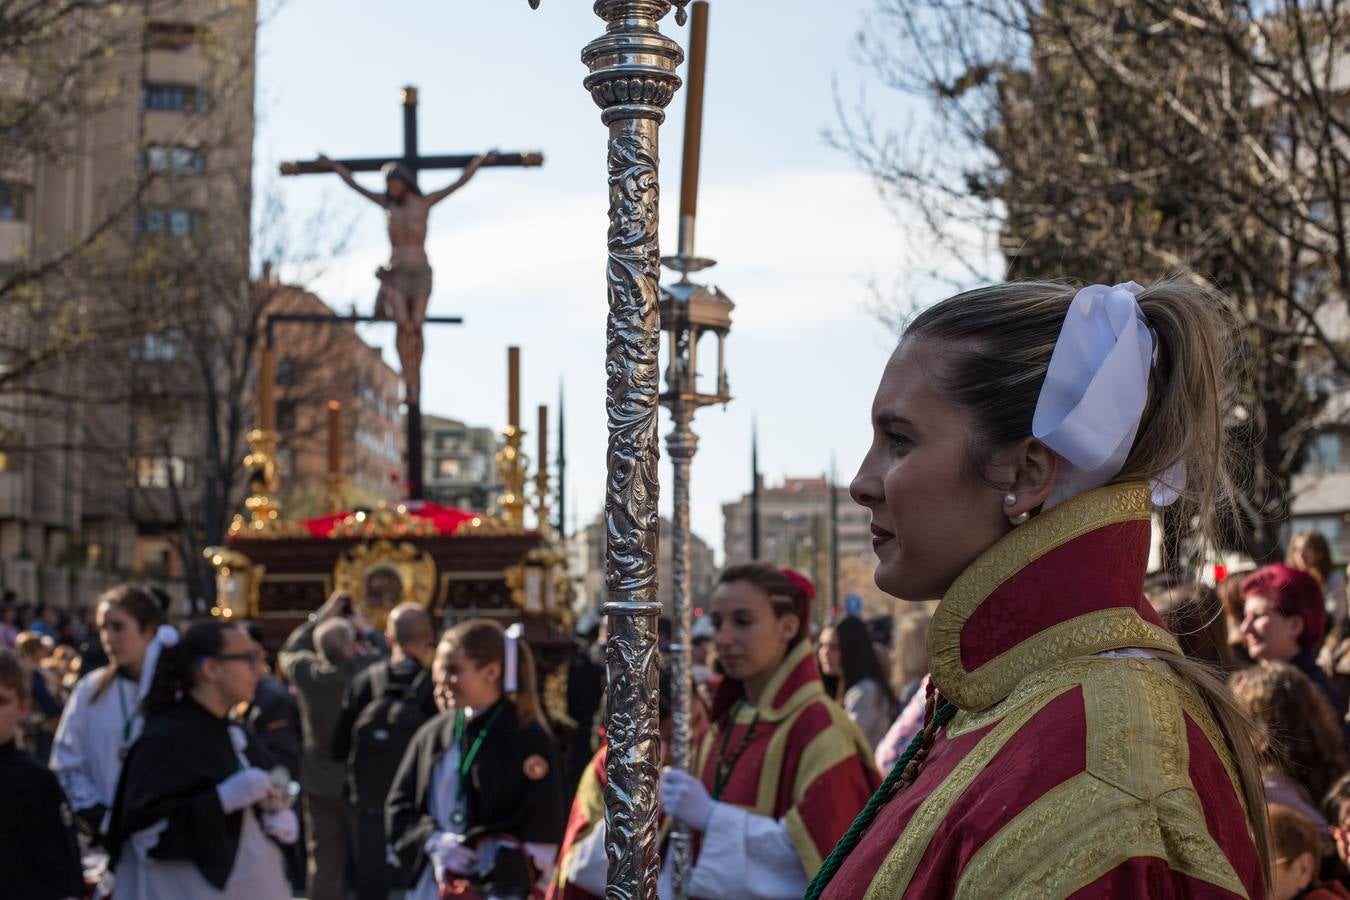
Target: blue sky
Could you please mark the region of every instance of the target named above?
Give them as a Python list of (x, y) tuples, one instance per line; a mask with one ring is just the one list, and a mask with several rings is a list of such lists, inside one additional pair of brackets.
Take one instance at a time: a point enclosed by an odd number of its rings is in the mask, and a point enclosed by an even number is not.
[[(388, 256), (381, 213), (329, 176), (276, 179), (276, 161), (326, 152), (333, 156), (395, 155), (401, 149), (399, 87), (411, 83), (420, 89), (420, 144), (425, 154), (540, 148), (547, 158), (541, 170), (487, 170), (432, 213), (428, 249), (436, 275), (430, 314), (465, 316), (464, 327), (429, 329), (423, 375), (423, 411), (499, 427), (505, 422), (505, 346), (521, 345), (524, 422), (538, 403), (555, 404), (560, 380), (566, 385), (570, 504), (584, 523), (601, 509), (605, 467), (604, 360), (605, 129), (581, 82), (580, 48), (604, 28), (585, 0), (545, 0), (535, 13), (524, 0), (403, 0), (376, 5), (355, 0), (290, 0), (260, 26), (256, 190), (278, 192), (295, 224), (322, 210), (327, 227), (294, 230), (295, 250), (327, 246), (351, 224), (345, 252), (304, 277), (331, 306), (369, 308), (374, 295), (373, 269)], [(697, 251), (720, 262), (704, 275), (737, 303), (727, 351), (733, 403), (701, 411), (694, 423), (701, 445), (694, 463), (692, 517), (694, 530), (721, 551), (721, 504), (748, 489), (751, 419), (759, 420), (761, 468), (768, 480), (821, 473), (835, 454), (842, 480), (850, 478), (870, 439), (867, 410), (894, 337), (871, 315), (871, 283), (906, 284), (903, 260), (929, 255), (848, 159), (827, 145), (820, 132), (834, 122), (834, 82), (853, 98), (866, 77), (852, 56), (852, 42), (871, 0), (714, 0), (711, 11)], [(680, 92), (662, 129), (663, 251), (674, 250), (684, 107)], [(921, 111), (874, 88), (871, 97), (895, 124)], [(377, 327), (366, 335), (393, 359), (391, 329)], [(422, 188), (436, 188), (458, 174), (426, 172)], [(669, 465), (662, 458), (663, 512), (669, 509)], [(686, 42), (671, 16), (663, 29)]]

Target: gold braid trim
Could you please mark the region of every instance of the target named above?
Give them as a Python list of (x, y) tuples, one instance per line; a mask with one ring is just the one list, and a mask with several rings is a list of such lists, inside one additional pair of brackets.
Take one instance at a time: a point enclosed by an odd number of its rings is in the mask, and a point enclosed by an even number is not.
[(1009, 710), (1004, 718), (981, 740), (965, 756), (948, 776), (920, 805), (873, 878), (864, 896), (866, 900), (890, 900), (903, 895), (936, 830), (950, 812), (951, 808), (990, 761), (1017, 732), (1049, 702), (1075, 685), (1070, 682), (1057, 691), (1047, 691), (1035, 700)]
[(934, 612), (928, 639), (933, 681), (943, 695), (963, 710), (981, 711), (1004, 699), (1024, 677), (1066, 659), (1124, 647), (1147, 648), (1180, 655), (1179, 645), (1167, 631), (1141, 619), (1133, 610), (1116, 607), (1089, 613), (1044, 629), (969, 673), (960, 661), (960, 635), (967, 622), (989, 595), (1021, 569), (1057, 547), (1107, 525), (1148, 520), (1152, 509), (1148, 486), (1142, 482), (1107, 486), (1075, 497), (1019, 527), (988, 549), (957, 578)]
[(1150, 801), (1139, 800), (1086, 772), (1050, 790), (981, 847), (964, 868), (954, 896), (958, 898), (1018, 897), (1022, 898), (1065, 897), (1090, 884), (1134, 857), (1155, 857), (1163, 860), (1175, 871), (1246, 897), (1246, 890), (1225, 856), (1209, 835), (1198, 799), (1190, 788), (1181, 788)]

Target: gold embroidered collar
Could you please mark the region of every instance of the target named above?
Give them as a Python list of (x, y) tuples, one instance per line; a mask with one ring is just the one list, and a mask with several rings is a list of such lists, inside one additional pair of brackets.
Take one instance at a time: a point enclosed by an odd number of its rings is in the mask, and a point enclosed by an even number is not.
[(954, 582), (938, 606), (930, 626), (928, 645), (933, 682), (943, 695), (963, 710), (981, 711), (1004, 699), (1023, 678), (1066, 660), (1114, 649), (1142, 648), (1180, 655), (1180, 648), (1143, 595), (1142, 586), (1149, 550), (1152, 505), (1146, 483), (1111, 485), (1074, 497), (1013, 530), (981, 555)]

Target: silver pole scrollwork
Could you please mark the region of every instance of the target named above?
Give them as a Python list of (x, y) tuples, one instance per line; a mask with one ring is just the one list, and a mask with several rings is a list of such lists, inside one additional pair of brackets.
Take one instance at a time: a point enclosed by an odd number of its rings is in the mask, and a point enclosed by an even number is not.
[(608, 127), (609, 230), (608, 239), (607, 407), (609, 431), (605, 511), (607, 531), (606, 572), (608, 632), (607, 659), (608, 694), (606, 707), (607, 781), (605, 793), (608, 869), (606, 897), (610, 900), (656, 900), (658, 879), (657, 792), (659, 758), (657, 618), (662, 608), (656, 596), (659, 440), (657, 433), (659, 374), (658, 128), (665, 118), (664, 110), (681, 83), (675, 71), (684, 58), (679, 44), (659, 32), (658, 23), (675, 6), (682, 25), (688, 0), (596, 0), (593, 11), (606, 22), (606, 34), (585, 46), (581, 58), (591, 72), (582, 82), (602, 111), (602, 120)]

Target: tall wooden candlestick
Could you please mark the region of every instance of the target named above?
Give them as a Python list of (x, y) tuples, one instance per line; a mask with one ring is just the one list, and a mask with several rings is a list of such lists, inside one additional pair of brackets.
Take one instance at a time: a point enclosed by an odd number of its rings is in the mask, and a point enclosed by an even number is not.
[(328, 475), (337, 477), (341, 475), (342, 426), (341, 422), (342, 414), (342, 404), (335, 400), (327, 403), (328, 415)]
[(548, 407), (541, 404), (538, 408), (538, 449), (537, 464), (541, 470), (547, 466), (548, 432)]
[(258, 429), (267, 432), (273, 432), (276, 426), (275, 385), (275, 352), (271, 347), (265, 347), (260, 354), (258, 401)]
[(519, 429), (520, 425), (520, 352), (519, 347), (511, 346), (508, 349), (508, 424), (513, 428)]

